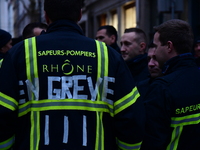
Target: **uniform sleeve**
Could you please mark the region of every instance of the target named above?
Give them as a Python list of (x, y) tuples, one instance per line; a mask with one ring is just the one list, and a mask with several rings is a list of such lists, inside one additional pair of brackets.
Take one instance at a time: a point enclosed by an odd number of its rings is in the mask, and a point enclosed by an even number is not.
[(141, 145), (144, 133), (144, 124), (145, 116), (144, 107), (143, 103), (139, 98), (140, 95), (133, 79), (128, 68), (125, 64), (126, 63), (121, 63), (118, 70), (118, 75), (116, 78), (116, 90), (117, 92), (115, 93), (117, 100), (114, 105), (114, 110), (115, 118), (114, 116), (115, 123), (117, 142), (119, 148), (125, 150), (131, 149), (132, 150), (139, 150)]
[(167, 94), (167, 90), (166, 89), (163, 85), (156, 83), (151, 85), (149, 90), (146, 96), (145, 97), (145, 103), (146, 117), (145, 136), (144, 140), (142, 144), (142, 150), (159, 150), (163, 149), (163, 150), (167, 148), (167, 144), (171, 141), (169, 141), (171, 137), (169, 137), (171, 131), (170, 130), (170, 115), (169, 98), (169, 94)]
[(6, 58), (4, 59), (0, 72), (0, 149), (2, 150), (6, 150), (10, 148), (11, 148), (14, 143), (14, 136), (16, 124), (17, 116), (18, 102), (16, 101), (17, 95), (17, 80), (14, 69), (14, 66), (12, 62), (11, 56), (8, 54)]

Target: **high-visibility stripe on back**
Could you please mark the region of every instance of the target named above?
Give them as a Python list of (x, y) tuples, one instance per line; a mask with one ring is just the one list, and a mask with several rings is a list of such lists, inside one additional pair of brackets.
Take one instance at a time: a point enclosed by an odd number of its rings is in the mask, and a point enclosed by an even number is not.
[[(25, 45), (25, 52), (26, 68), (27, 80), (27, 84), (29, 87), (29, 100), (38, 100), (39, 98), (39, 89), (38, 70), (37, 60), (36, 43), (36, 38), (34, 37), (32, 38), (27, 39), (24, 41)], [(31, 124), (30, 139), (30, 150), (38, 150), (40, 138), (40, 113), (37, 111), (31, 111), (31, 115), (30, 120)]]
[(75, 99), (77, 100), (71, 99), (54, 100), (50, 100), (46, 99), (45, 100), (33, 101), (29, 101), (24, 104), (19, 106), (18, 116), (20, 117), (23, 116), (32, 111), (39, 111), (58, 110), (82, 110), (86, 111), (103, 112), (110, 113), (110, 114), (113, 118), (114, 114), (113, 106), (103, 101), (97, 101), (85, 100)]
[[(103, 80), (99, 87), (98, 91), (97, 100), (98, 101), (102, 101), (103, 99), (101, 98), (105, 97), (105, 92), (103, 88), (104, 86), (104, 77), (108, 77), (108, 50), (106, 44), (102, 42), (100, 42), (96, 40), (97, 54), (97, 82), (99, 78), (102, 78)], [(95, 150), (104, 150), (104, 134), (103, 119), (103, 113), (102, 111), (100, 112), (96, 112), (97, 123), (96, 130), (96, 139)]]

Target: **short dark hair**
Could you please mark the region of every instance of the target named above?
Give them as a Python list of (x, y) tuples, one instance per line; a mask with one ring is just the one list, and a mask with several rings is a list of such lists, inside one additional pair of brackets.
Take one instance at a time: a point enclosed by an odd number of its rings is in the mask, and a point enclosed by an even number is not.
[(124, 33), (127, 33), (134, 32), (138, 35), (136, 39), (135, 39), (137, 43), (145, 42), (147, 45), (147, 37), (145, 33), (142, 29), (138, 28), (127, 28), (129, 29), (125, 29)]
[(34, 34), (33, 29), (38, 27), (39, 28), (43, 29), (47, 29), (48, 25), (44, 23), (38, 22), (34, 22), (27, 24), (24, 28), (22, 34), (23, 39), (29, 38), (34, 36)]
[(109, 37), (113, 35), (116, 37), (115, 42), (117, 41), (118, 37), (117, 31), (113, 26), (109, 25), (106, 25), (99, 27), (97, 31), (99, 31), (103, 29), (106, 29), (106, 33)]
[(166, 45), (168, 41), (171, 41), (173, 44), (175, 48), (177, 53), (180, 54), (191, 52), (193, 43), (193, 33), (191, 28), (189, 24), (185, 21), (177, 19), (173, 19), (165, 22), (158, 26), (154, 27), (155, 31), (159, 33), (159, 41), (160, 41), (162, 45)]
[(83, 0), (45, 0), (44, 5), (44, 9), (48, 16), (53, 22), (59, 20), (65, 19), (67, 20), (71, 20), (77, 22), (79, 20), (80, 14), (81, 9), (83, 5)]

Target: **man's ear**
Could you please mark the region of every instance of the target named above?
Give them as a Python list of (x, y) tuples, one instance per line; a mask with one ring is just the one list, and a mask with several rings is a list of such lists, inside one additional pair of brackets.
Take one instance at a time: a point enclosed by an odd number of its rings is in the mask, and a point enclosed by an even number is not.
[(171, 53), (174, 49), (173, 43), (170, 41), (168, 41), (167, 44), (167, 52), (170, 53)]
[(112, 35), (110, 36), (112, 43), (115, 43), (116, 38), (115, 35)]
[(140, 45), (140, 52), (145, 52), (146, 47), (146, 43), (145, 42), (141, 42)]

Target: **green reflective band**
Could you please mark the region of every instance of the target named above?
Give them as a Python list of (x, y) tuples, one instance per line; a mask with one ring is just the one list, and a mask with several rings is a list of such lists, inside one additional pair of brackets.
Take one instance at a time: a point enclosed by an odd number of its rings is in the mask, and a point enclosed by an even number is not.
[(175, 128), (174, 129), (172, 133), (172, 136), (171, 141), (167, 148), (167, 150), (177, 150), (178, 145), (181, 133), (182, 133), (183, 127), (184, 126), (180, 126)]
[(84, 110), (88, 111), (105, 112), (110, 113), (111, 116), (114, 116), (113, 111), (113, 106), (103, 101), (95, 101), (87, 100), (69, 99), (66, 99), (62, 100), (44, 100), (34, 101), (30, 101), (24, 104), (19, 106), (19, 111), (18, 116), (20, 117), (27, 114), (28, 112), (33, 111), (39, 111), (56, 110)]
[(7, 150), (12, 147), (13, 143), (14, 145), (15, 137), (14, 136), (5, 141), (4, 142), (0, 142), (0, 150)]
[(118, 139), (117, 138), (117, 143), (118, 147), (122, 149), (123, 150), (139, 150), (141, 146), (142, 142), (134, 144), (130, 144), (123, 142)]
[(1, 92), (0, 93), (0, 105), (1, 105), (7, 108), (8, 109), (12, 110), (12, 111), (16, 110), (18, 106), (18, 102), (14, 99), (13, 98), (6, 95)]
[[(35, 101), (33, 100), (38, 100), (39, 96), (39, 89), (38, 70), (37, 61), (36, 38), (34, 37), (32, 38), (27, 39), (23, 42), (25, 42), (25, 49), (26, 67), (26, 71), (28, 83), (29, 87), (28, 92), (30, 103), (25, 103), (27, 104), (31, 104), (39, 101)], [(27, 113), (27, 112), (31, 111), (31, 115), (30, 120), (31, 124), (30, 139), (30, 150), (37, 150), (39, 149), (40, 133), (40, 114), (36, 108), (36, 110), (32, 110), (32, 106), (30, 105), (26, 105), (25, 110), (22, 109), (24, 108), (22, 104), (19, 109), (19, 116)], [(22, 113), (20, 113), (20, 110), (22, 110)]]
[(27, 74), (31, 82), (33, 80), (31, 79), (38, 78), (37, 64), (37, 60), (36, 45), (36, 41), (35, 37), (27, 39), (25, 41), (25, 46), (26, 58), (27, 70)]
[(96, 134), (96, 141), (95, 150), (104, 150), (104, 133), (103, 122), (102, 118), (103, 120), (103, 113), (101, 112), (99, 113), (98, 111), (96, 114), (97, 121), (97, 125), (96, 129), (97, 127)]
[(0, 69), (2, 65), (4, 59), (1, 59), (0, 62)]
[(40, 116), (39, 112), (37, 112), (33, 111), (32, 113), (31, 111), (31, 122), (32, 128), (31, 126), (30, 141), (30, 150), (38, 150), (39, 146), (40, 136), (40, 119), (39, 115)]
[[(105, 43), (97, 41), (98, 40), (94, 40), (96, 41), (97, 51), (97, 58), (98, 56), (97, 60), (98, 64), (97, 62), (98, 66), (97, 71), (97, 82), (99, 78), (105, 79), (104, 78), (104, 77), (108, 77), (108, 50), (106, 45), (105, 44)], [(97, 100), (102, 100), (102, 94), (104, 93), (103, 84), (104, 83), (100, 84), (100, 86), (98, 92), (98, 96)]]
[[(104, 83), (104, 77), (108, 77), (108, 50), (106, 45), (105, 44), (105, 43), (95, 40), (97, 49), (97, 80), (98, 82), (99, 78), (103, 79), (103, 81), (100, 85), (98, 90), (97, 101), (97, 102), (104, 103), (102, 98), (104, 94), (104, 87), (103, 89)], [(103, 120), (103, 111), (96, 113), (97, 120), (96, 124), (96, 137), (95, 150), (104, 150), (104, 137)], [(113, 106), (106, 103), (107, 109), (104, 110), (110, 111), (109, 112), (112, 117), (113, 115), (114, 117), (113, 110)]]
[(137, 99), (140, 95), (137, 89), (137, 87), (135, 87), (131, 92), (119, 100), (114, 103), (114, 114), (117, 114), (127, 108), (131, 105), (136, 102)]
[(196, 124), (200, 123), (200, 113), (196, 114), (180, 117), (172, 117), (171, 120), (171, 127), (183, 126), (186, 125)]
[[(37, 61), (36, 44), (36, 38), (34, 37), (32, 38), (27, 39), (23, 42), (25, 42), (25, 49), (26, 65), (26, 69), (27, 79), (29, 80), (33, 87), (35, 87), (36, 93), (38, 93), (38, 89), (39, 85), (38, 80), (38, 74)], [(33, 94), (35, 93), (31, 93), (31, 100), (35, 100), (37, 99), (35, 95)]]

